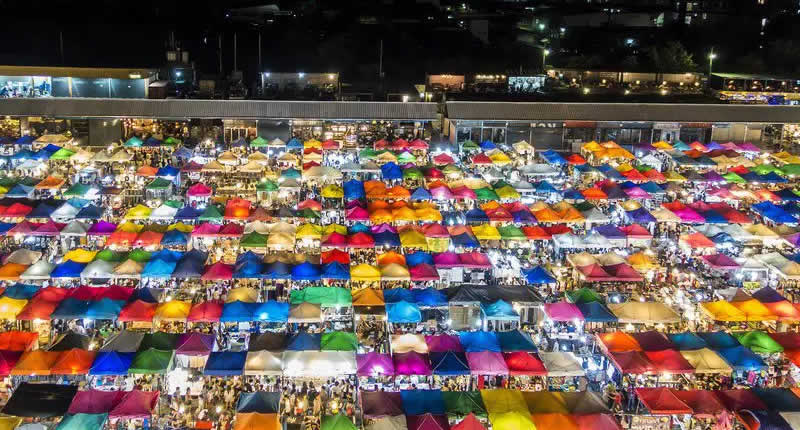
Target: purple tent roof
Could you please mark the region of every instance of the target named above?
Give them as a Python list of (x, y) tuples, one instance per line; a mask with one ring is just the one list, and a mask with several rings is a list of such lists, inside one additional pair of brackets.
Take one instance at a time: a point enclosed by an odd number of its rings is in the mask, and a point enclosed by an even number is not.
[(509, 371), (504, 359), (502, 353), (489, 351), (482, 351), (478, 352), (466, 352), (469, 367), (473, 375), (508, 375)]
[(91, 226), (87, 233), (89, 235), (111, 235), (116, 229), (118, 225), (105, 221), (101, 220)]
[(91, 389), (84, 391), (78, 391), (69, 406), (68, 413), (73, 414), (81, 413), (92, 414), (108, 413), (118, 404), (127, 393), (126, 391), (107, 391)]
[(180, 336), (177, 343), (176, 354), (197, 356), (195, 355), (208, 355), (213, 350), (214, 342), (214, 335), (210, 334), (205, 334), (194, 332), (185, 333)]
[(452, 252), (443, 252), (445, 253), (436, 254), (433, 258), (435, 266), (445, 268), (459, 267), (462, 265), (458, 255)]
[(676, 345), (671, 341), (663, 333), (652, 331), (648, 331), (644, 332), (635, 332), (630, 335), (637, 341), (644, 351), (661, 351), (667, 349), (677, 349)]
[(715, 182), (722, 183), (727, 181), (720, 175), (720, 174), (715, 171), (711, 170), (710, 170), (702, 175), (709, 182)]
[(382, 223), (377, 225), (371, 226), (370, 230), (373, 235), (376, 234), (386, 232), (397, 233), (397, 231), (396, 227), (386, 223)]
[(450, 351), (459, 352), (463, 352), (463, 348), (460, 342), (460, 337), (453, 335), (442, 334), (440, 335), (429, 335), (425, 336), (425, 340), (430, 352), (445, 352)]
[(386, 416), (395, 416), (404, 414), (402, 397), (400, 392), (372, 391), (361, 391), (360, 394), (363, 413), (366, 417), (373, 418), (378, 418)]
[(396, 375), (431, 375), (432, 372), (427, 354), (420, 354), (411, 350), (411, 352), (394, 354), (393, 358)]
[(735, 145), (739, 148), (740, 152), (759, 152), (763, 151), (761, 149), (750, 142), (745, 142), (743, 143)]
[(572, 321), (576, 319), (581, 321), (585, 318), (577, 306), (574, 304), (566, 302), (558, 302), (556, 303), (547, 303), (544, 305), (546, 314), (552, 319), (556, 321)]
[(626, 234), (621, 231), (617, 226), (609, 224), (610, 225), (600, 225), (593, 228), (596, 232), (603, 236), (607, 238), (615, 238), (626, 239)]
[(446, 200), (453, 199), (453, 195), (449, 188), (442, 186), (440, 186), (433, 189), (429, 190), (433, 198), (437, 200)]
[(357, 354), (357, 372), (358, 376), (375, 376), (376, 374), (394, 376), (394, 365), (391, 357), (387, 354), (381, 354), (373, 352), (370, 352), (365, 354)]
[(706, 147), (707, 151), (711, 151), (719, 149), (724, 149), (722, 145), (721, 145), (715, 141), (713, 141), (706, 145)]
[(625, 194), (627, 194), (630, 198), (645, 199), (649, 199), (653, 197), (639, 186), (635, 186), (624, 190)]
[(751, 294), (752, 298), (753, 298), (763, 303), (771, 303), (780, 302), (786, 300), (785, 298), (771, 287), (764, 287)]

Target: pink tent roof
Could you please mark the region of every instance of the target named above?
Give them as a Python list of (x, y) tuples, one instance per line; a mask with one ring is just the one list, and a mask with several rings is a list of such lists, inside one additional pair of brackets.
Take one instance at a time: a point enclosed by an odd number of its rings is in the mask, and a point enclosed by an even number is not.
[(467, 199), (476, 200), (477, 196), (475, 192), (471, 189), (467, 187), (462, 185), (452, 190), (454, 197), (460, 199)]
[(66, 224), (57, 223), (49, 219), (46, 223), (40, 224), (32, 234), (36, 236), (57, 236)]
[(455, 160), (449, 155), (445, 153), (441, 153), (433, 157), (433, 163), (439, 165), (444, 165), (451, 164), (455, 163)]
[(346, 211), (346, 219), (354, 221), (364, 221), (369, 220), (369, 214), (367, 210), (358, 206), (356, 206)]
[(599, 264), (594, 263), (589, 265), (585, 266), (578, 267), (578, 269), (584, 276), (588, 281), (601, 281), (614, 280)]
[(222, 226), (218, 224), (212, 224), (207, 222), (199, 225), (194, 228), (191, 234), (193, 236), (203, 236), (210, 237), (217, 236)]
[(738, 151), (741, 149), (733, 142), (728, 142), (721, 145), (724, 148), (736, 151)]
[(701, 257), (704, 261), (712, 267), (716, 268), (725, 269), (735, 269), (740, 267), (740, 265), (727, 255), (719, 253), (721, 254), (705, 255)]
[(113, 408), (109, 413), (109, 418), (145, 418), (150, 417), (155, 406), (158, 400), (159, 392), (157, 391), (150, 392), (137, 390), (133, 390), (123, 397), (120, 403)]
[(411, 351), (406, 353), (394, 354), (393, 357), (394, 366), (396, 375), (431, 375), (431, 368), (427, 354), (420, 354), (414, 351)]
[(232, 279), (233, 273), (233, 266), (220, 262), (218, 262), (206, 267), (205, 273), (202, 276), (201, 280), (228, 280)]
[(357, 362), (357, 372), (358, 376), (365, 376), (369, 377), (377, 374), (386, 375), (394, 375), (394, 365), (391, 356), (387, 354), (381, 354), (373, 352), (371, 352), (364, 354), (357, 354), (356, 358)]
[(68, 413), (73, 414), (81, 413), (92, 414), (108, 413), (116, 406), (117, 406), (128, 392), (124, 391), (106, 391), (91, 389), (84, 391), (78, 391), (69, 406)]
[(672, 212), (681, 219), (682, 222), (691, 223), (704, 223), (706, 219), (694, 210), (686, 206), (679, 202), (675, 201), (676, 202), (665, 203), (661, 205)]
[(491, 268), (492, 264), (487, 255), (477, 252), (476, 251), (460, 254), (458, 256), (462, 266), (470, 268), (487, 269)]
[(207, 334), (196, 332), (188, 332), (180, 335), (180, 336), (176, 345), (176, 354), (191, 356), (197, 356), (208, 355), (213, 350), (215, 339), (213, 334)]
[(446, 252), (442, 253), (436, 254), (433, 257), (434, 263), (437, 268), (446, 268), (461, 267), (462, 265), (458, 255), (452, 252)]
[(321, 244), (321, 246), (328, 247), (332, 247), (345, 248), (347, 244), (347, 237), (340, 233), (336, 232), (332, 232), (326, 237)]
[(546, 314), (552, 319), (556, 321), (571, 321), (575, 320), (584, 321), (584, 316), (575, 304), (566, 302), (558, 302), (556, 303), (546, 303), (544, 306)]
[(641, 238), (646, 239), (653, 238), (649, 231), (642, 226), (638, 224), (630, 224), (630, 225), (619, 227), (619, 230), (625, 233), (628, 238)]
[(502, 354), (498, 352), (486, 351), (482, 351), (480, 352), (468, 352), (466, 353), (468, 364), (472, 374), (477, 375), (508, 375), (509, 371)]
[(740, 152), (761, 152), (762, 150), (758, 147), (750, 142), (745, 142), (743, 143), (735, 145), (739, 148), (737, 150)]
[(463, 350), (459, 337), (454, 335), (441, 334), (439, 335), (426, 335), (425, 340), (430, 352), (448, 352), (446, 351), (462, 352)]
[(202, 183), (197, 183), (188, 188), (186, 195), (190, 197), (207, 197), (212, 195), (213, 191), (211, 188)]
[(382, 224), (375, 225), (370, 228), (371, 233), (376, 234), (386, 232), (396, 233), (398, 232), (397, 228), (387, 223), (380, 223)]
[(431, 281), (438, 280), (439, 276), (438, 272), (435, 267), (425, 263), (422, 263), (410, 268), (409, 270), (411, 279), (413, 281)]
[(620, 263), (620, 264), (605, 266), (603, 268), (606, 272), (617, 280), (632, 281), (642, 281), (643, 277), (634, 269), (630, 265), (626, 263)]
[(643, 199), (650, 199), (651, 195), (638, 186), (636, 186), (624, 190), (625, 194), (632, 198)]
[(429, 190), (433, 198), (437, 200), (449, 200), (454, 198), (453, 194), (448, 187), (444, 186), (439, 186)]
[(450, 237), (448, 230), (442, 225), (438, 223), (432, 223), (430, 224), (426, 224), (422, 226), (423, 233), (426, 237), (435, 238), (445, 238)]
[(41, 224), (29, 222), (30, 221), (22, 221), (16, 225), (7, 232), (7, 235), (14, 235), (18, 234), (29, 235), (33, 233)]
[(416, 139), (409, 143), (408, 148), (411, 149), (419, 149), (421, 150), (428, 149), (429, 146), (424, 140), (420, 139)]

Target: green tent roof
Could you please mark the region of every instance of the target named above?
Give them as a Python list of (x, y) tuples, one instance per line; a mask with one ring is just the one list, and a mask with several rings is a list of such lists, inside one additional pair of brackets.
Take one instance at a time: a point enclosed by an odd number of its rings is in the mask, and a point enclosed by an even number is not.
[(733, 172), (728, 172), (722, 175), (721, 175), (727, 182), (734, 183), (746, 183), (746, 182), (742, 177), (737, 174)]
[(403, 170), (403, 179), (418, 179), (423, 177), (423, 175), (419, 168), (410, 168), (408, 169)]
[(268, 146), (268, 144), (267, 140), (266, 140), (260, 136), (258, 136), (250, 142), (250, 146), (253, 147), (264, 147)]
[(375, 158), (378, 154), (378, 152), (371, 148), (366, 148), (359, 152), (359, 158), (366, 159), (371, 159)]
[(10, 188), (14, 186), (17, 182), (16, 180), (11, 178), (7, 176), (0, 176), (0, 187)]
[(160, 177), (155, 179), (146, 186), (146, 189), (151, 190), (156, 190), (165, 189), (169, 188), (172, 184), (173, 183), (163, 178), (160, 178)]
[(643, 173), (655, 169), (651, 166), (642, 164), (640, 165), (636, 165), (635, 167), (639, 172)]
[(462, 145), (462, 149), (480, 149), (479, 145), (474, 142), (470, 140), (466, 140)]
[(358, 343), (355, 333), (337, 331), (322, 334), (320, 343), (322, 351), (357, 351)]
[(486, 417), (488, 414), (481, 395), (480, 391), (443, 391), (442, 394), (446, 413), (450, 415), (464, 416), (472, 413), (477, 416)]
[(75, 154), (75, 152), (70, 150), (66, 148), (61, 148), (50, 156), (49, 160), (67, 160)]
[(596, 208), (593, 204), (588, 201), (583, 201), (573, 205), (575, 209), (581, 212), (587, 211)]
[(276, 191), (278, 190), (278, 186), (275, 182), (268, 180), (264, 181), (259, 181), (256, 185), (256, 190), (259, 191)]
[(83, 197), (88, 193), (91, 188), (90, 186), (82, 183), (77, 183), (68, 189), (63, 195), (66, 197)]
[(734, 334), (742, 345), (750, 348), (753, 352), (767, 354), (782, 352), (785, 349), (765, 332), (756, 330), (745, 333), (738, 333)]
[(782, 166), (780, 169), (784, 175), (795, 176), (800, 176), (800, 164), (789, 164)]
[(134, 358), (128, 371), (129, 374), (162, 374), (167, 373), (171, 366), (173, 361), (174, 351), (170, 350), (162, 350), (150, 348), (146, 350), (138, 352)]
[(183, 205), (180, 201), (176, 200), (168, 200), (164, 202), (164, 205), (177, 209), (179, 209), (184, 206)]
[(756, 166), (749, 169), (751, 171), (756, 173), (760, 175), (765, 175), (772, 172), (775, 172), (779, 174), (783, 172), (772, 164), (761, 164)]
[(140, 263), (145, 263), (149, 261), (151, 257), (151, 253), (142, 249), (133, 249), (127, 256), (127, 258)]
[(85, 413), (79, 413), (75, 414), (66, 414), (59, 423), (55, 430), (77, 430), (100, 429), (104, 428), (105, 423), (108, 418), (108, 413), (89, 414)]
[(513, 225), (504, 225), (497, 228), (501, 235), (502, 239), (509, 240), (527, 240), (527, 237), (522, 230), (517, 227)]
[(321, 217), (320, 213), (309, 208), (305, 208), (297, 212), (297, 217), (305, 218), (310, 219), (318, 219)]
[(416, 157), (412, 154), (406, 151), (402, 153), (397, 157), (397, 158), (399, 162), (406, 163), (411, 163), (417, 161)]
[(130, 138), (124, 143), (124, 146), (129, 147), (141, 147), (143, 143), (143, 141), (139, 138), (136, 136), (134, 136)]
[(499, 198), (493, 189), (488, 187), (485, 187), (475, 190), (476, 197), (480, 200), (499, 200)]
[(348, 289), (333, 287), (309, 287), (292, 291), (290, 297), (290, 304), (299, 304), (305, 302), (316, 304), (324, 307), (345, 306), (350, 306), (352, 303), (352, 295)]
[(181, 140), (171, 136), (169, 137), (167, 137), (162, 143), (165, 145), (176, 145), (181, 143)]
[(293, 168), (289, 168), (281, 172), (280, 178), (284, 178), (299, 179), (301, 176), (301, 172), (298, 170)]
[(104, 249), (96, 254), (95, 260), (100, 260), (108, 262), (122, 262), (127, 258), (127, 254), (123, 252), (119, 252), (108, 249)]
[(206, 208), (202, 215), (197, 220), (204, 221), (210, 221), (219, 220), (223, 219), (223, 215), (221, 209), (216, 206), (218, 205), (212, 204), (208, 204)]
[(245, 247), (267, 247), (267, 236), (254, 231), (243, 236), (240, 241), (240, 246)]
[(595, 291), (586, 287), (566, 292), (567, 299), (573, 303), (585, 303), (596, 302), (603, 303), (604, 301), (600, 295)]
[(339, 414), (335, 415), (327, 415), (322, 417), (320, 430), (357, 430), (351, 419), (346, 416)]

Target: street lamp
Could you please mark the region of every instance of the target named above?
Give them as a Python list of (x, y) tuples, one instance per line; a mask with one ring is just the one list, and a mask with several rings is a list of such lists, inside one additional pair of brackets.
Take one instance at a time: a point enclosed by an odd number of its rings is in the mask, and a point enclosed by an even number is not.
[(546, 63), (546, 56), (550, 54), (550, 51), (547, 49), (543, 49), (542, 54), (542, 68), (543, 72), (545, 72), (546, 66), (545, 61)]
[(712, 50), (708, 56), (709, 60), (709, 80), (712, 72), (713, 61), (717, 56)]

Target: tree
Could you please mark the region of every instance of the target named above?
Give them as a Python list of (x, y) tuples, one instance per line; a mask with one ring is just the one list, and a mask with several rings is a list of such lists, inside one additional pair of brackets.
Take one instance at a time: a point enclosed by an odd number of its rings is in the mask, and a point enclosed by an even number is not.
[(653, 67), (657, 70), (668, 73), (681, 73), (696, 70), (697, 66), (693, 60), (692, 56), (683, 46), (680, 42), (672, 41), (660, 47), (652, 47), (648, 49), (648, 57)]

